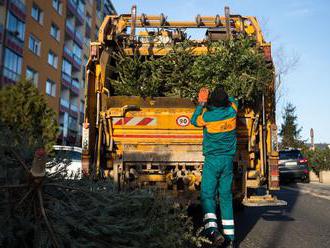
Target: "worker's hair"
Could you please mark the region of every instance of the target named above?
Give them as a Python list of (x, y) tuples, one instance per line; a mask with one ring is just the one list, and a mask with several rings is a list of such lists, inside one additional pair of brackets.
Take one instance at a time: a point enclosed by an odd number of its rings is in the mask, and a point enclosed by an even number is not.
[(228, 95), (222, 85), (218, 85), (213, 91), (210, 96), (208, 101), (208, 105), (210, 106), (219, 107), (228, 107), (230, 103)]

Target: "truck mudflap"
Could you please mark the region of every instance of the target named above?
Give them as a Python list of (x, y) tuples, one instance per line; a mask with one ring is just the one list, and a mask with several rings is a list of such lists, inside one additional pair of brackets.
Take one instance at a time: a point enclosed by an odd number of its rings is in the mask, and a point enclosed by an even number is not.
[(272, 206), (286, 206), (287, 204), (287, 202), (286, 201), (277, 199), (277, 197), (269, 194), (265, 194), (267, 195), (257, 196), (251, 196), (247, 198), (244, 198), (242, 202), (243, 205), (249, 207), (253, 207)]

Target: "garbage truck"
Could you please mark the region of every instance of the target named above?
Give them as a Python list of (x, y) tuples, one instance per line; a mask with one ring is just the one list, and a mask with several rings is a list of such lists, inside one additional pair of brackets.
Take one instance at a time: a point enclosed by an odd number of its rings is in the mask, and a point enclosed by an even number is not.
[[(198, 192), (201, 184), (203, 165), (202, 143), (203, 135), (202, 128), (193, 127), (190, 120), (196, 104), (190, 99), (175, 97), (159, 97), (121, 96), (112, 94), (111, 80), (118, 75), (112, 70), (116, 65), (116, 58), (111, 54), (120, 51), (129, 56), (161, 57), (170, 52), (174, 44), (184, 42), (187, 38), (186, 31), (192, 29), (205, 29), (205, 44), (201, 40), (198, 47), (192, 48), (192, 52), (196, 57), (207, 53), (207, 42), (215, 42), (226, 39), (231, 39), (238, 35), (248, 36), (254, 38), (258, 47), (262, 51), (269, 66), (274, 70), (271, 53), (271, 44), (265, 41), (256, 17), (251, 16), (231, 15), (227, 6), (223, 16), (205, 16), (197, 15), (194, 21), (170, 21), (164, 14), (156, 15), (137, 14), (136, 6), (132, 6), (131, 13), (106, 16), (99, 30), (98, 40), (90, 43), (90, 55), (86, 68), (85, 105), (82, 145), (82, 170), (84, 174), (99, 177), (111, 177), (118, 189), (141, 187), (154, 187), (168, 191)], [(247, 206), (264, 206), (285, 205), (286, 203), (275, 196), (274, 192), (279, 189), (278, 148), (275, 115), (275, 95), (274, 78), (271, 78), (267, 97), (262, 97), (255, 108), (240, 108), (237, 119), (237, 129), (238, 147), (234, 162), (233, 196), (235, 200)]]

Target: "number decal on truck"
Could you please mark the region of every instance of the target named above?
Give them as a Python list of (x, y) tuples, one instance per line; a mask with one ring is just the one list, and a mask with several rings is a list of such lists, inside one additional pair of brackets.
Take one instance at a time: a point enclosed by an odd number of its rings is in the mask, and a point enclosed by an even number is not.
[(185, 115), (177, 117), (176, 122), (178, 126), (185, 127), (189, 125), (190, 124), (190, 120), (188, 116), (183, 116)]

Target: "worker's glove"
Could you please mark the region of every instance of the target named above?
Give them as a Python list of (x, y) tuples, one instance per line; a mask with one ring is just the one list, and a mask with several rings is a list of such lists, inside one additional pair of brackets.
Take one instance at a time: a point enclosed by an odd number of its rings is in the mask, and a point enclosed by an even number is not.
[(204, 87), (202, 88), (201, 88), (199, 92), (198, 99), (199, 104), (200, 104), (204, 105), (206, 102), (207, 104), (209, 92), (208, 88)]

